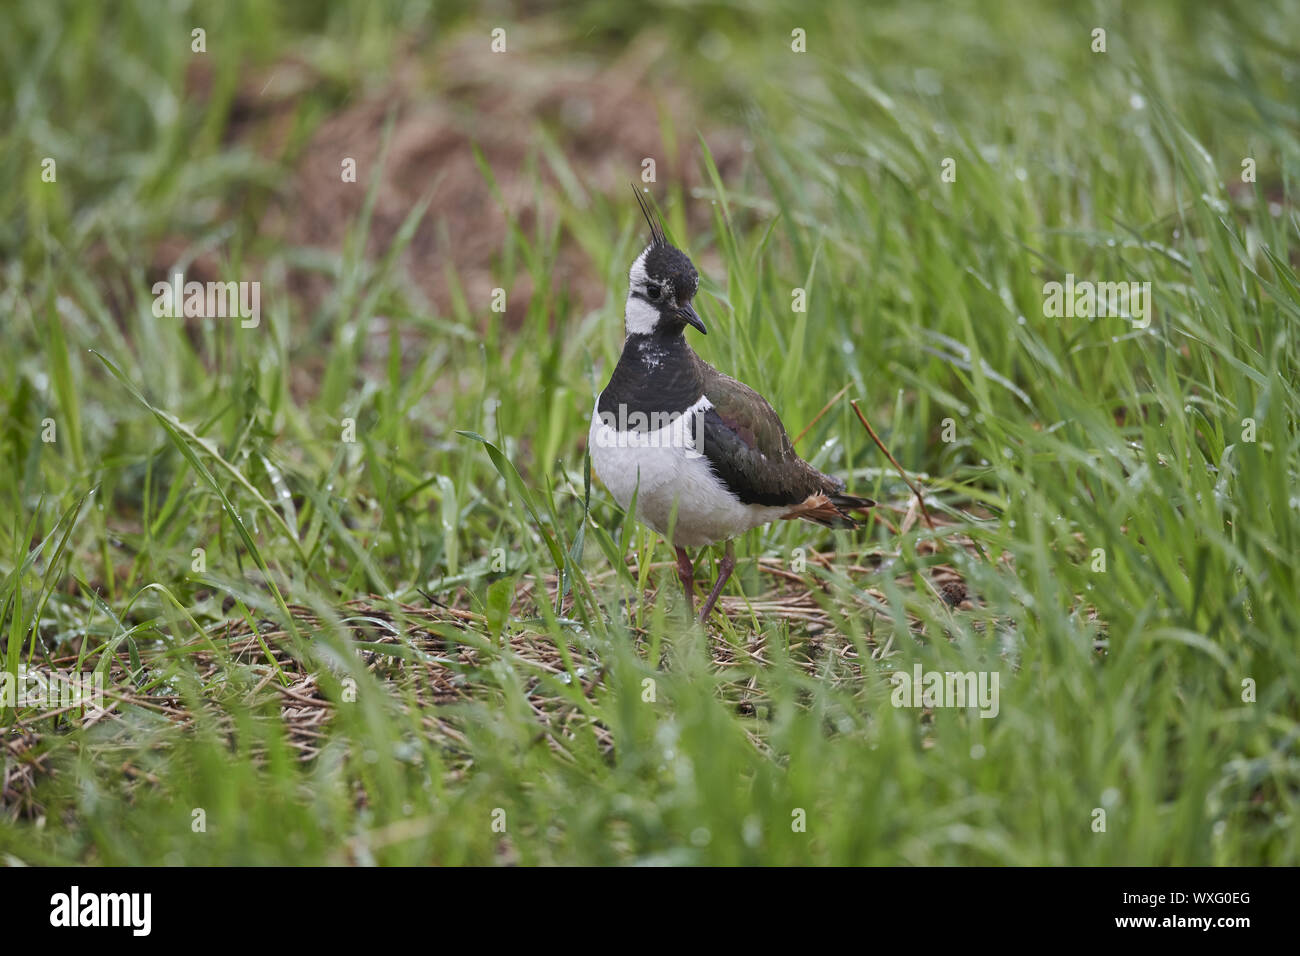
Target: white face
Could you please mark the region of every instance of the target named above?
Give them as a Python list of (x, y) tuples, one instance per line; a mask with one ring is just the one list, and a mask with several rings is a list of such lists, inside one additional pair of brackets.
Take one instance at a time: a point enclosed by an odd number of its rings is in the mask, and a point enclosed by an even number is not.
[(645, 271), (644, 263), (652, 246), (647, 246), (632, 264), (629, 275), (629, 292), (625, 312), (625, 325), (627, 334), (648, 334), (654, 331), (660, 319), (660, 312), (656, 306), (635, 294), (647, 297), (647, 287), (652, 284)]

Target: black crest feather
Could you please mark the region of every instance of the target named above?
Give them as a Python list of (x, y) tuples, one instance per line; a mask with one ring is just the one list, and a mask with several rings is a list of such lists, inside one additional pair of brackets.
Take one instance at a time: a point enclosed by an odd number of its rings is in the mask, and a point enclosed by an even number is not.
[(651, 235), (651, 244), (657, 246), (663, 246), (668, 244), (661, 222), (657, 214), (648, 203), (641, 190), (632, 185), (633, 190), (639, 205), (650, 229)]
[(638, 203), (650, 228), (651, 238), (648, 254), (645, 259), (646, 274), (654, 279), (670, 283), (674, 294), (684, 300), (689, 300), (698, 290), (698, 274), (689, 257), (668, 242), (658, 213), (637, 188), (633, 187)]

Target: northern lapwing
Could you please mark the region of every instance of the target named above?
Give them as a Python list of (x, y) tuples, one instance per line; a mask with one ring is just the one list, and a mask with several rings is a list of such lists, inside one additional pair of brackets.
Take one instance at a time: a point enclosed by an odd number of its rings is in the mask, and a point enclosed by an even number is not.
[(637, 198), (651, 231), (651, 241), (631, 265), (625, 312), (626, 340), (608, 385), (597, 398), (589, 433), (589, 448), (595, 472), (618, 504), (626, 510), (636, 494), (636, 518), (671, 541), (690, 611), (694, 610), (694, 568), (686, 549), (727, 541), (718, 578), (701, 611), (700, 622), (707, 619), (734, 568), (734, 537), (777, 519), (804, 519), (830, 527), (858, 527), (851, 512), (868, 509), (874, 501), (846, 494), (844, 481), (821, 473), (797, 455), (777, 413), (760, 393), (706, 364), (683, 336), (688, 325), (707, 335), (707, 328), (691, 304), (698, 289), (698, 274), (690, 259), (667, 241), (662, 226), (638, 191)]

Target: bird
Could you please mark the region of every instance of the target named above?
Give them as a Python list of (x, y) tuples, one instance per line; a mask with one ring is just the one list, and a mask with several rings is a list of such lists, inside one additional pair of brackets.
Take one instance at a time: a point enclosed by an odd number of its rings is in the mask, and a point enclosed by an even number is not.
[(635, 500), (636, 518), (672, 543), (689, 614), (694, 614), (694, 566), (687, 550), (726, 542), (717, 577), (697, 619), (706, 622), (735, 566), (734, 537), (775, 520), (803, 519), (831, 528), (858, 528), (854, 514), (871, 508), (875, 501), (846, 493), (844, 480), (824, 474), (798, 456), (777, 412), (760, 393), (702, 360), (684, 336), (688, 326), (707, 336), (708, 329), (692, 304), (699, 287), (699, 274), (690, 258), (667, 240), (662, 224), (636, 187), (632, 187), (650, 230), (650, 241), (630, 266), (625, 313), (625, 340), (619, 360), (595, 402), (587, 441), (592, 470), (625, 513)]

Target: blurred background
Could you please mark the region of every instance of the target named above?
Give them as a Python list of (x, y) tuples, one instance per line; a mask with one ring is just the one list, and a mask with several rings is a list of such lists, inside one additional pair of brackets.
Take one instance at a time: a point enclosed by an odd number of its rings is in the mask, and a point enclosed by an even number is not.
[[(758, 3), (48, 2), (0, 10), (0, 515), (4, 667), (100, 667), (123, 694), (109, 722), (7, 707), (1, 849), (26, 862), (1295, 862), (1299, 516), (1296, 507), (1298, 8), (1297, 3)], [(647, 189), (702, 273), (700, 355), (768, 396), (807, 457), (884, 503), (872, 528), (853, 541), (786, 523), (748, 535), (713, 644), (675, 621), (669, 550), (633, 527), (583, 474), (587, 420), (620, 350), (627, 268), (646, 238), (628, 183)], [(967, 671), (1002, 668), (1005, 699), (997, 721), (891, 708), (887, 674), (914, 664)], [(1066, 277), (1153, 283), (1153, 325), (1047, 317), (1042, 285)], [(189, 282), (259, 282), (261, 321), (156, 315), (153, 286), (179, 273)], [(910, 492), (856, 421), (856, 398), (895, 457), (927, 486), (942, 548), (910, 509)], [(817, 840), (786, 832), (794, 805), (819, 808)], [(523, 823), (508, 836), (470, 824), (501, 805)], [(637, 706), (645, 676), (664, 682), (662, 711)], [(190, 838), (193, 807), (221, 820), (206, 843)], [(1113, 814), (1107, 838), (1087, 825), (1097, 806)]]

